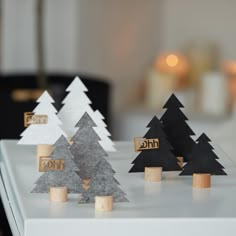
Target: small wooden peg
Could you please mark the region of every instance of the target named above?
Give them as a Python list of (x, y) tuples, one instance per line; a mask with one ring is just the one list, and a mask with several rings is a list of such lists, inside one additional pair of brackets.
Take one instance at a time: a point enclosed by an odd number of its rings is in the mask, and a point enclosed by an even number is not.
[(44, 144), (41, 144), (37, 145), (37, 157), (40, 158), (42, 156), (46, 157), (51, 155), (49, 154), (51, 154), (53, 150), (53, 146), (52, 145)]
[(66, 187), (50, 187), (50, 202), (66, 202), (68, 198), (68, 188)]
[(145, 181), (152, 182), (160, 182), (162, 178), (162, 167), (145, 167), (145, 173), (144, 175)]
[(196, 188), (210, 188), (211, 184), (211, 174), (205, 173), (194, 173), (193, 176), (193, 187)]
[(70, 137), (68, 137), (68, 142), (71, 146), (73, 143), (72, 138)]
[(95, 210), (97, 211), (104, 212), (108, 212), (112, 211), (113, 207), (113, 196), (96, 196), (95, 199)]
[(177, 157), (177, 164), (181, 167), (179, 168), (183, 168), (184, 158), (182, 157)]

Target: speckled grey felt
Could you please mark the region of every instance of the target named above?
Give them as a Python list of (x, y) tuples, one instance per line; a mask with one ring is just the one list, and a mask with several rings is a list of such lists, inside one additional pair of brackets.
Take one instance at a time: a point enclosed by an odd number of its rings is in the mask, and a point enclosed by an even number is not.
[(82, 117), (78, 123), (78, 125), (81, 125), (76, 133), (72, 139), (73, 140), (73, 144), (71, 145), (70, 150), (74, 157), (74, 160), (76, 164), (80, 170), (78, 173), (81, 178), (84, 179), (91, 179), (94, 175), (96, 171), (98, 163), (99, 163), (104, 156), (107, 156), (107, 154), (99, 143), (100, 138), (99, 137), (93, 128), (95, 124), (91, 118), (86, 112)]
[(86, 191), (85, 190), (82, 194), (81, 200), (80, 198), (79, 203), (94, 203), (95, 201), (95, 197), (98, 196), (108, 196), (112, 195), (114, 199), (114, 202), (127, 202), (126, 194), (121, 190), (118, 186), (117, 180), (114, 177), (114, 172), (112, 169), (110, 164), (103, 158), (99, 163), (97, 167), (97, 170), (94, 176), (91, 180), (90, 184), (90, 188)]
[(68, 187), (68, 192), (71, 193), (79, 193), (83, 192), (82, 181), (81, 179), (76, 172), (80, 171), (79, 170), (75, 163), (73, 159), (73, 155), (71, 153), (68, 148), (68, 143), (65, 137), (63, 136), (62, 135), (54, 145), (54, 150), (50, 156), (50, 158), (55, 159), (53, 160), (59, 159), (64, 160), (64, 170), (48, 171), (43, 174), (35, 183), (36, 185), (34, 189), (33, 188), (32, 193), (46, 193), (48, 192), (50, 187)]

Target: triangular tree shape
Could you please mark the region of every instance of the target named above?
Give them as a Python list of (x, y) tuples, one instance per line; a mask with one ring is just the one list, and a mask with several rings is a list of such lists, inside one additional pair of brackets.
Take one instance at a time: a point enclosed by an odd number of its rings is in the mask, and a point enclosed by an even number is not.
[(188, 125), (186, 121), (188, 120), (187, 118), (181, 110), (181, 108), (184, 108), (182, 104), (174, 94), (172, 94), (163, 107), (167, 109), (163, 115), (160, 120), (163, 124), (165, 132), (167, 135), (170, 142), (174, 149), (173, 150), (174, 154), (178, 157), (184, 157), (184, 161), (188, 161), (188, 156), (190, 153), (195, 143), (191, 136), (195, 135), (191, 128)]
[(54, 160), (64, 160), (64, 170), (53, 170), (47, 171), (37, 180), (35, 184), (36, 184), (35, 188), (32, 191), (32, 193), (46, 193), (48, 192), (50, 187), (67, 187), (69, 192), (72, 193), (79, 193), (83, 192), (82, 181), (80, 177), (79, 177), (77, 173), (79, 170), (75, 163), (74, 164), (73, 156), (69, 150), (69, 148), (68, 150), (69, 144), (64, 136), (61, 136), (58, 140), (54, 145), (54, 151), (51, 153), (50, 158)]
[(76, 164), (80, 170), (76, 173), (83, 179), (83, 189), (81, 203), (87, 203), (94, 202), (94, 197), (98, 195), (113, 195), (115, 201), (121, 202), (127, 200), (123, 191), (118, 188), (119, 183), (114, 177), (115, 172), (112, 168), (108, 161), (104, 158), (107, 154), (99, 143), (100, 138), (94, 130), (96, 125), (91, 118), (88, 113), (85, 112), (84, 114), (77, 124), (78, 130), (72, 139), (73, 143), (70, 148), (70, 149), (74, 156), (74, 160)]
[(208, 173), (214, 175), (226, 175), (225, 171), (223, 169), (225, 168), (215, 159), (219, 159), (216, 155), (213, 150), (213, 147), (209, 144), (210, 140), (204, 133), (197, 139), (198, 143), (193, 147), (192, 152), (189, 157), (190, 157), (188, 163), (184, 166), (183, 171), (179, 174), (182, 175), (191, 175), (194, 173)]
[(81, 200), (78, 202), (83, 203), (91, 203), (95, 202), (95, 197), (98, 196), (113, 196), (114, 202), (127, 202), (126, 194), (118, 187), (119, 183), (118, 182), (114, 177), (114, 172), (111, 166), (103, 157), (98, 164), (95, 174), (92, 178), (90, 184), (90, 186), (88, 190), (83, 192)]
[(107, 154), (99, 143), (100, 138), (96, 132), (94, 131), (94, 127), (96, 127), (96, 125), (86, 111), (77, 124), (77, 128), (79, 128), (75, 135), (74, 135), (72, 139), (73, 143), (70, 148), (71, 151), (74, 156), (74, 159), (76, 164), (80, 170), (79, 176), (83, 179), (91, 179), (94, 174), (95, 174), (96, 168), (102, 157), (107, 156)]
[(100, 114), (95, 113), (91, 107), (91, 100), (87, 97), (86, 92), (88, 91), (86, 87), (78, 77), (76, 77), (69, 86), (66, 90), (68, 94), (62, 102), (63, 106), (58, 114), (63, 123), (63, 128), (67, 134), (69, 138), (73, 137), (77, 130), (77, 123), (81, 118), (86, 111), (98, 126), (95, 129), (101, 139), (99, 142), (106, 151), (115, 151), (114, 144), (109, 137), (110, 134), (104, 125), (103, 118)]
[(57, 111), (53, 105), (54, 101), (47, 91), (45, 91), (40, 97), (37, 101), (38, 105), (37, 106), (33, 111), (36, 115), (47, 115), (48, 117), (48, 123), (46, 124), (31, 124), (21, 135), (22, 138), (19, 140), (18, 144), (27, 144), (31, 145), (46, 144), (54, 144), (58, 139), (61, 135), (67, 136), (66, 135), (60, 126), (62, 124), (57, 115), (56, 116)]
[(165, 171), (176, 171), (181, 170), (177, 162), (177, 158), (175, 156), (172, 152), (172, 147), (167, 138), (160, 121), (157, 117), (153, 117), (153, 118), (147, 127), (149, 127), (150, 128), (144, 136), (144, 138), (151, 139), (158, 138), (160, 146), (159, 149), (147, 150), (143, 150), (132, 163), (133, 164), (134, 164), (130, 171), (128, 172), (144, 172), (145, 167), (162, 167), (164, 172)]

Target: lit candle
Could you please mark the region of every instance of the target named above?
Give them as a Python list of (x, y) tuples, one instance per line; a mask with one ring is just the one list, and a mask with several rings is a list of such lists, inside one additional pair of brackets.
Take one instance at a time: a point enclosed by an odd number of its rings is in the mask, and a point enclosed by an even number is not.
[(149, 109), (156, 110), (160, 109), (166, 100), (172, 92), (182, 86), (179, 80), (185, 76), (188, 70), (188, 64), (186, 59), (182, 55), (174, 54), (161, 54), (158, 58), (154, 66), (150, 71), (147, 80), (147, 90), (146, 97), (147, 105)]

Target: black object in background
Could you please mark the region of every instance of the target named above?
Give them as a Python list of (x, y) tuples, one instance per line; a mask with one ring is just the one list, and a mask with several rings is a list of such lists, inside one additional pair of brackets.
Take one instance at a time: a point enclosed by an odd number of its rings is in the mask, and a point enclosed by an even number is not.
[[(0, 75), (0, 80), (0, 139), (19, 139), (21, 132), (25, 129), (23, 125), (23, 118), (24, 112), (31, 111), (36, 107), (35, 100), (31, 99), (22, 100), (22, 101), (14, 99), (14, 93), (20, 90), (25, 90), (38, 89), (35, 75)], [(94, 110), (98, 109), (103, 115), (105, 117), (105, 121), (109, 127), (110, 122), (109, 121), (110, 116), (109, 111), (109, 104), (110, 86), (107, 82), (103, 82), (103, 78), (97, 78), (92, 76), (84, 75), (78, 75), (88, 89), (88, 92), (86, 93), (92, 102), (92, 107)], [(61, 106), (61, 102), (67, 94), (65, 90), (68, 86), (73, 80), (75, 76), (73, 75), (60, 75), (52, 74), (54, 75), (47, 75), (49, 88), (47, 88), (52, 96), (56, 102), (55, 107), (59, 110)]]
[[(31, 111), (36, 107), (35, 99), (20, 97), (20, 100), (16, 98), (16, 93), (24, 94), (24, 91), (37, 91), (38, 88), (36, 80), (36, 75), (30, 74), (9, 74), (5, 75), (0, 75), (0, 139), (19, 139), (21, 132), (25, 129), (24, 127), (23, 118), (24, 112)], [(98, 109), (103, 115), (109, 128), (109, 120), (110, 116), (109, 109), (110, 86), (107, 82), (103, 82), (105, 79), (87, 75), (79, 74), (78, 75), (88, 89), (88, 92), (86, 93), (92, 102), (92, 107), (94, 110)], [(55, 107), (59, 110), (61, 106), (61, 102), (67, 94), (66, 94), (65, 90), (72, 81), (76, 75), (49, 74), (47, 75), (48, 83), (48, 87), (47, 89), (53, 97), (56, 102)], [(7, 236), (12, 235), (4, 212), (3, 207), (0, 200), (0, 235)]]

